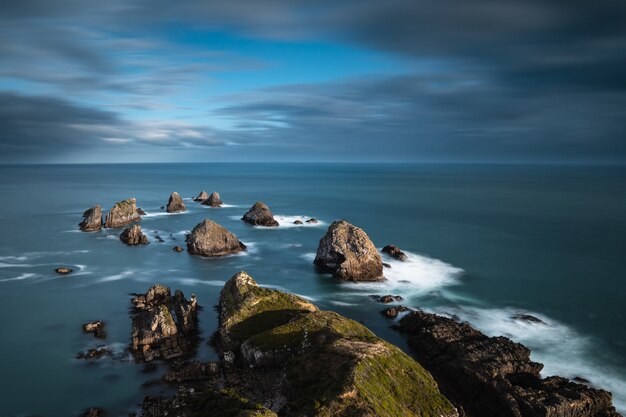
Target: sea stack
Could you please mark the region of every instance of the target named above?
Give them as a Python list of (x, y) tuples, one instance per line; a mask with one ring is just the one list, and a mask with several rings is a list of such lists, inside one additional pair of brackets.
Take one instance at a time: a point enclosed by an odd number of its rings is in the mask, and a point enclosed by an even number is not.
[(138, 212), (135, 198), (130, 198), (116, 203), (109, 212), (106, 217), (104, 225), (105, 228), (113, 228), (120, 227), (133, 222), (142, 220)]
[(126, 244), (130, 246), (141, 245), (145, 245), (149, 243), (149, 241), (146, 235), (142, 233), (141, 225), (132, 225), (123, 231), (120, 236), (120, 240)]
[(83, 214), (84, 220), (79, 224), (80, 230), (85, 231), (96, 231), (101, 229), (102, 225), (102, 211), (100, 205), (97, 205), (85, 211)]
[(361, 229), (343, 220), (332, 222), (327, 232), (320, 241), (314, 263), (323, 271), (330, 272), (339, 279), (350, 281), (376, 281), (384, 279), (382, 269), (382, 262), (381, 257), (376, 248), (365, 232)]
[(202, 202), (202, 205), (206, 205), (212, 207), (220, 207), (224, 204), (223, 203), (218, 192), (212, 192), (212, 194)]
[(173, 192), (170, 196), (166, 207), (166, 211), (169, 213), (175, 213), (182, 212), (186, 211), (186, 206), (185, 206), (181, 197), (177, 192)]
[(207, 192), (203, 190), (194, 198), (194, 201), (204, 202), (209, 196)]
[(245, 250), (246, 246), (238, 240), (236, 236), (220, 225), (213, 221), (207, 219), (195, 226), (191, 233), (187, 239), (187, 250), (191, 254), (210, 257), (221, 256), (239, 252)]
[(272, 213), (269, 208), (265, 203), (261, 202), (257, 202), (243, 215), (242, 220), (250, 224), (259, 226), (272, 227), (276, 227), (280, 225), (274, 218)]

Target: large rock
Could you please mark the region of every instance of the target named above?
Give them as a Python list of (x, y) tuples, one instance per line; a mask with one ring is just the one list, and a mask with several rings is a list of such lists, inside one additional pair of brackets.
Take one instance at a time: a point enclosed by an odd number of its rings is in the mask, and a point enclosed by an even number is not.
[(218, 192), (212, 192), (212, 194), (202, 202), (202, 205), (206, 205), (212, 207), (220, 207), (224, 204), (223, 203)]
[(187, 244), (188, 252), (195, 255), (208, 256), (208, 257), (221, 256), (238, 252), (245, 250), (246, 246), (238, 240), (236, 236), (220, 225), (211, 220), (207, 219), (195, 226), (191, 233), (187, 239)]
[(178, 289), (173, 297), (168, 287), (157, 284), (149, 289), (145, 295), (138, 295), (132, 301), (135, 308), (135, 313), (132, 320), (132, 333), (131, 352), (138, 361), (148, 362), (158, 358), (168, 359), (187, 355), (191, 353), (195, 347), (197, 340), (197, 302), (194, 294), (188, 301)]
[(141, 220), (140, 215), (137, 210), (135, 198), (130, 198), (116, 203), (105, 217), (104, 228), (113, 228), (120, 227), (133, 222)]
[(149, 243), (149, 241), (146, 235), (142, 233), (141, 225), (132, 225), (123, 231), (120, 236), (120, 240), (126, 244), (130, 246), (139, 245), (145, 245)]
[(259, 226), (272, 227), (276, 227), (280, 225), (274, 218), (272, 213), (269, 208), (265, 203), (261, 202), (256, 202), (242, 218), (242, 220), (250, 224)]
[(402, 318), (397, 328), (408, 335), (408, 342), (419, 360), (438, 380), (444, 393), (456, 404), (463, 407), (470, 415), (491, 417), (619, 417), (611, 403), (611, 393), (581, 385), (560, 377), (540, 378), (542, 364), (531, 361), (529, 349), (504, 337), (489, 337), (468, 325), (449, 318), (417, 311)]
[(333, 273), (335, 277), (350, 281), (375, 281), (384, 279), (382, 269), (382, 262), (381, 257), (376, 248), (365, 232), (361, 229), (343, 220), (332, 222), (327, 232), (320, 241), (314, 263), (324, 271)]
[(206, 200), (209, 196), (207, 192), (205, 191), (201, 191), (194, 199), (194, 201), (198, 201), (202, 202)]
[(100, 230), (102, 226), (102, 211), (100, 205), (97, 205), (85, 211), (83, 214), (84, 220), (79, 224), (80, 230), (85, 231), (93, 231)]
[(169, 213), (175, 213), (182, 212), (186, 211), (186, 207), (181, 197), (177, 192), (173, 192), (170, 196), (166, 207), (166, 211)]

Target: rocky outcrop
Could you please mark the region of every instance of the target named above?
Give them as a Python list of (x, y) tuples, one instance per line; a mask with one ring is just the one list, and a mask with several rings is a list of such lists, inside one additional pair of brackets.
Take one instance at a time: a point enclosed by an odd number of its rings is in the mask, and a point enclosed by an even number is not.
[(146, 294), (136, 296), (132, 301), (135, 308), (135, 313), (132, 320), (132, 333), (131, 352), (138, 361), (148, 362), (158, 358), (168, 359), (187, 355), (194, 351), (197, 340), (197, 302), (194, 294), (188, 301), (179, 289), (172, 298), (169, 287), (157, 284), (149, 289)]
[(79, 353), (76, 357), (77, 359), (86, 360), (95, 360), (100, 359), (107, 356), (112, 356), (113, 352), (109, 348), (105, 346), (97, 346), (99, 347), (91, 348), (84, 352)]
[(181, 246), (177, 245), (172, 248), (173, 251), (180, 253), (184, 251), (184, 250)]
[(69, 273), (73, 272), (73, 269), (65, 267), (59, 267), (55, 269), (55, 271), (57, 274), (64, 275), (71, 274)]
[(371, 295), (370, 298), (377, 302), (387, 304), (389, 303), (402, 301), (403, 299), (401, 296), (397, 295), (385, 295), (381, 296), (377, 295)]
[(314, 262), (322, 271), (332, 272), (335, 277), (349, 281), (375, 281), (384, 279), (382, 269), (382, 262), (381, 257), (376, 248), (365, 232), (361, 229), (343, 220), (332, 222), (327, 232), (320, 241)]
[(135, 198), (130, 198), (116, 203), (105, 217), (104, 228), (113, 228), (120, 227), (133, 222), (142, 220), (137, 210)]
[(292, 223), (294, 224), (297, 225), (301, 225), (304, 223), (300, 220), (296, 220)]
[(202, 202), (209, 198), (209, 196), (207, 192), (205, 191), (201, 191), (194, 199), (194, 201), (197, 201)]
[(211, 220), (205, 220), (197, 225), (196, 225), (187, 239), (187, 246), (188, 252), (192, 254), (210, 257), (221, 256), (239, 252), (245, 250), (246, 246), (238, 240), (236, 236), (220, 225)]
[(390, 319), (393, 319), (397, 317), (401, 312), (405, 312), (411, 310), (407, 307), (403, 306), (393, 306), (395, 307), (390, 307), (382, 311), (381, 314), (386, 317)]
[(91, 333), (97, 338), (102, 339), (106, 338), (105, 323), (99, 320), (97, 321), (85, 323), (82, 328), (84, 333)]
[(195, 381), (212, 378), (219, 375), (220, 371), (220, 364), (217, 362), (208, 362), (204, 363), (196, 361), (191, 361), (175, 364), (174, 363), (170, 370), (163, 378), (166, 382), (174, 382)]
[(223, 203), (218, 192), (212, 192), (212, 194), (202, 202), (202, 205), (206, 205), (212, 207), (220, 207), (224, 204)]
[(409, 259), (408, 258), (406, 254), (396, 246), (394, 245), (386, 245), (382, 250), (383, 253), (385, 253), (394, 258), (401, 261), (405, 261)]
[(242, 220), (252, 225), (270, 227), (276, 227), (280, 225), (274, 218), (272, 213), (269, 208), (265, 203), (261, 202), (257, 202), (243, 215)]
[(611, 393), (576, 383), (560, 377), (541, 378), (539, 373), (544, 365), (531, 361), (529, 349), (504, 337), (488, 337), (467, 324), (449, 318), (417, 311), (402, 318), (397, 328), (408, 335), (409, 346), (414, 350), (418, 359), (438, 380), (444, 393), (456, 404), (462, 407), (469, 415), (490, 417), (619, 417), (611, 403)]
[(149, 241), (146, 235), (142, 233), (141, 225), (132, 225), (124, 230), (120, 235), (120, 240), (126, 244), (130, 246), (141, 245), (145, 245), (149, 243)]
[(182, 212), (186, 211), (186, 207), (181, 197), (177, 192), (173, 192), (170, 196), (166, 207), (166, 211), (169, 213), (175, 213)]
[(102, 211), (100, 205), (97, 205), (83, 212), (83, 221), (79, 224), (80, 230), (85, 231), (96, 231), (101, 229), (102, 225)]
[(318, 222), (318, 220), (314, 218), (309, 218), (311, 219), (306, 220), (306, 223), (311, 224), (317, 224)]

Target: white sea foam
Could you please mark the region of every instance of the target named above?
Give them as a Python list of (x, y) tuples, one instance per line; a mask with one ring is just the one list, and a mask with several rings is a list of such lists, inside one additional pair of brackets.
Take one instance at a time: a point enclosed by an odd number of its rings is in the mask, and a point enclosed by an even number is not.
[[(314, 217), (311, 216), (298, 215), (274, 215), (275, 220), (279, 223), (279, 227), (286, 228), (311, 227), (317, 227), (324, 226), (326, 223), (317, 219), (319, 221), (316, 223), (306, 223), (306, 221)], [(302, 224), (295, 224), (293, 223), (298, 220), (302, 222)]]
[(20, 264), (4, 263), (0, 263), (0, 268), (13, 268), (28, 267), (32, 267), (36, 265), (28, 264)]
[(203, 280), (192, 278), (178, 278), (175, 280), (185, 285), (193, 286), (198, 284), (211, 286), (222, 287), (225, 285), (226, 281), (214, 280)]
[(303, 246), (301, 243), (289, 243), (285, 244), (281, 244), (280, 247), (285, 249), (294, 248), (299, 248)]
[(111, 275), (100, 279), (98, 282), (108, 282), (120, 280), (128, 277), (132, 275), (135, 271), (131, 269), (129, 269), (117, 274)]
[(189, 211), (185, 211), (181, 212), (172, 213), (164, 212), (146, 212), (146, 214), (141, 216), (142, 220), (144, 218), (154, 218), (166, 216), (172, 216), (181, 215), (189, 213)]
[(24, 261), (28, 259), (28, 257), (26, 256), (0, 256), (0, 261)]
[(312, 263), (314, 261), (316, 254), (315, 252), (311, 252), (307, 253), (300, 255), (301, 258)]
[(334, 305), (341, 306), (357, 306), (360, 304), (334, 300), (330, 300), (329, 303)]
[(24, 273), (16, 277), (3, 279), (0, 279), (0, 282), (16, 281), (20, 280), (24, 280), (36, 277), (39, 274), (31, 273)]
[[(228, 204), (222, 204), (222, 205), (218, 207), (214, 207), (207, 205), (202, 205), (201, 203), (200, 207), (208, 209), (212, 209), (229, 208), (234, 208), (243, 207), (242, 205)], [(237, 217), (237, 219), (241, 218), (239, 217), (241, 216), (231, 216), (233, 217)]]

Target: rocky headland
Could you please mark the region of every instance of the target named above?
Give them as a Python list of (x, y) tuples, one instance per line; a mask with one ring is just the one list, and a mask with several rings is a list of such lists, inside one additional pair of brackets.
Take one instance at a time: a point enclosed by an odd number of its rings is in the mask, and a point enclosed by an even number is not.
[(265, 203), (261, 202), (257, 202), (243, 215), (242, 220), (249, 224), (257, 226), (274, 227), (278, 227), (279, 223), (275, 220), (271, 211)]
[(207, 219), (195, 226), (191, 233), (187, 238), (187, 249), (190, 254), (211, 257), (222, 256), (239, 252), (245, 250), (246, 246), (233, 234), (225, 228), (213, 221)]
[(130, 198), (119, 202), (114, 205), (106, 216), (104, 224), (104, 228), (115, 228), (123, 226), (133, 222), (142, 220), (138, 212), (135, 198)]

